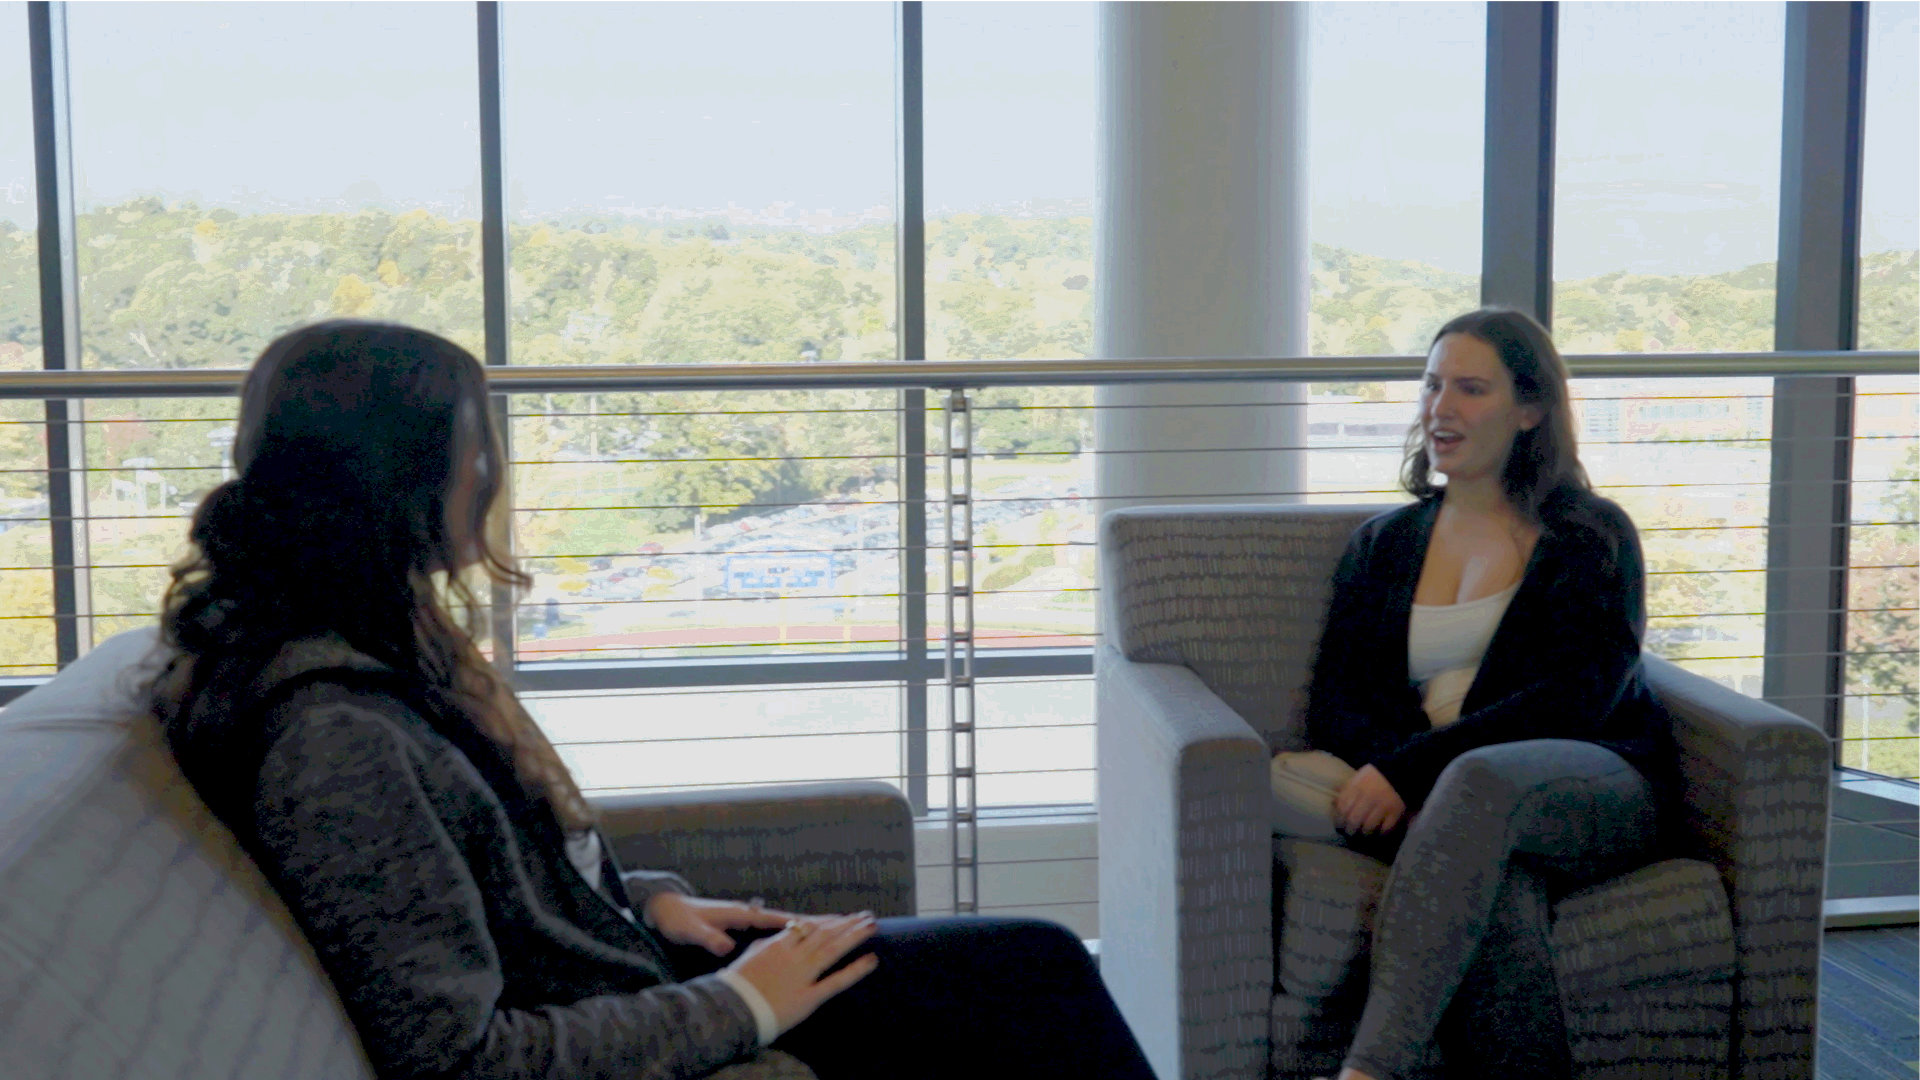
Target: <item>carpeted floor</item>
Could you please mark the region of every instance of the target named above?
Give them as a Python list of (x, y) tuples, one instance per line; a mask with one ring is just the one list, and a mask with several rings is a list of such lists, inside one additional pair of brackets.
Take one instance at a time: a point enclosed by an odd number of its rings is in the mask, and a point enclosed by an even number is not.
[(1920, 932), (1910, 927), (1827, 931), (1825, 938), (1819, 993), (1820, 1010), (1818, 1080), (1914, 1080), (1919, 1074), (1920, 1001), (1915, 994), (1920, 980)]

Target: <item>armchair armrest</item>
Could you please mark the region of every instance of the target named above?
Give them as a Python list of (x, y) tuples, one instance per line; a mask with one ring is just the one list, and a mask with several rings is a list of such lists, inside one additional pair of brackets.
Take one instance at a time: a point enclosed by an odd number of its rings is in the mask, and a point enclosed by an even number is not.
[(1164, 1079), (1264, 1077), (1273, 989), (1271, 818), (1267, 742), (1184, 666), (1129, 661), (1112, 646), (1102, 646), (1096, 657), (1101, 948), (1101, 973), (1157, 1072)]
[(670, 870), (688, 879), (702, 895), (739, 899), (761, 896), (772, 906), (803, 912), (873, 911), (878, 917), (912, 915), (916, 909), (911, 808), (902, 794), (890, 785), (866, 780), (657, 794), (621, 795), (594, 800), (602, 813), (601, 827), (622, 864), (631, 869)]
[(1745, 696), (1651, 655), (1644, 660), (1650, 684), (1671, 714), (1682, 774), (1685, 824), (1693, 840), (1719, 869), (1730, 898), (1736, 953), (1733, 1077), (1738, 1080), (1811, 1076), (1814, 1066), (1816, 1003), (1832, 761), (1828, 740), (1814, 725), (1775, 706)]

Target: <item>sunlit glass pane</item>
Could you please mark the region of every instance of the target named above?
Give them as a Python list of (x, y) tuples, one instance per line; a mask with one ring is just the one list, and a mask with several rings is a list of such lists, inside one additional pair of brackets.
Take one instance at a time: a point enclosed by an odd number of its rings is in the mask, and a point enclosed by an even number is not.
[(155, 4), (73, 4), (68, 16), (84, 367), (240, 367), (285, 328), (336, 315), (391, 319), (447, 334), (470, 349), (479, 347), (478, 157), (475, 22), (470, 6), (419, 3)]
[(1486, 13), (1484, 4), (1351, 3), (1309, 5), (1311, 91), (1308, 157), (1313, 276), (1310, 304), (1311, 352), (1324, 355), (1373, 355), (1422, 352), (1439, 324), (1478, 303), (1480, 266)]
[(504, 8), (505, 115), (512, 239), (513, 351), (515, 364), (731, 362), (886, 359), (893, 358), (893, 11), (883, 4), (553, 4)]
[[(1846, 678), (1840, 761), (1846, 765), (1905, 779), (1920, 777), (1920, 614), (1915, 610), (1920, 587), (1920, 387), (1912, 376), (1855, 379)], [(1920, 337), (1920, 230), (1916, 226), (1915, 188), (1920, 186), (1920, 89), (1913, 80), (1920, 44), (1920, 4), (1875, 2), (1869, 6), (1858, 342), (1861, 349), (1914, 349)]]
[(1920, 187), (1920, 87), (1914, 76), (1920, 68), (1920, 4), (1876, 2), (1869, 5), (1859, 301), (1858, 347), (1865, 349), (1914, 349), (1920, 340), (1920, 221), (1915, 220), (1920, 203), (1915, 194)]
[(1777, 3), (1569, 3), (1560, 5), (1553, 315), (1556, 340), (1566, 353), (1765, 350), (1773, 344), (1774, 280), (1778, 233), (1785, 6)]
[[(0, 677), (50, 673), (55, 659), (52, 590), (43, 405), (36, 401), (0, 401)], [(38, 276), (33, 141), (25, 3), (0, 2), (0, 371), (35, 370), (42, 366)]]

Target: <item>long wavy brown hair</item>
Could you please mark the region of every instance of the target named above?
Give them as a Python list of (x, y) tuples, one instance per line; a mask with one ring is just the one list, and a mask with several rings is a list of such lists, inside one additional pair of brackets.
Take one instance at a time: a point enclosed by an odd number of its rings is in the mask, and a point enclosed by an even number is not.
[[(1510, 503), (1529, 520), (1539, 524), (1543, 505), (1556, 494), (1590, 490), (1590, 481), (1578, 457), (1577, 438), (1571, 409), (1568, 370), (1548, 331), (1529, 315), (1512, 309), (1489, 306), (1455, 317), (1436, 331), (1429, 348), (1450, 334), (1464, 334), (1492, 347), (1511, 376), (1516, 402), (1538, 408), (1543, 419), (1536, 426), (1516, 435), (1502, 474), (1503, 489)], [(1430, 499), (1441, 489), (1435, 482), (1421, 422), (1417, 419), (1408, 434), (1401, 478), (1404, 488), (1419, 499)]]
[[(544, 799), (568, 829), (590, 825), (595, 815), (557, 753), (475, 644), (488, 619), (467, 578), (475, 568), (497, 588), (523, 588), (527, 580), (504, 554), (501, 505), (507, 466), (489, 415), (484, 369), (466, 349), (429, 332), (377, 322), (329, 321), (294, 330), (268, 345), (245, 379), (233, 452), (237, 476), (211, 491), (193, 515), (190, 554), (174, 567), (161, 618), (162, 639), (173, 653), (149, 691), (181, 760), (231, 762), (247, 733), (232, 730), (242, 714), (193, 708), (200, 694), (240, 695), (289, 642), (331, 634), (397, 672), (431, 706), (428, 720), (462, 746), (475, 731), (500, 752), (529, 796)], [(449, 497), (463, 477), (472, 485), (462, 521), (449, 522)]]

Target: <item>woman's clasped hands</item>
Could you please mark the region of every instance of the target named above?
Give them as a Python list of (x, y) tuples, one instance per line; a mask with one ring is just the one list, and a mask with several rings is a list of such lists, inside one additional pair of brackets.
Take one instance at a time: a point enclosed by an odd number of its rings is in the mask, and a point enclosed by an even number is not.
[(669, 942), (702, 947), (721, 957), (737, 948), (731, 931), (776, 929), (780, 932), (753, 942), (729, 967), (759, 990), (772, 1010), (781, 1031), (789, 1030), (828, 1000), (877, 969), (878, 959), (870, 953), (829, 974), (828, 970), (873, 936), (878, 924), (870, 912), (833, 916), (800, 916), (759, 905), (691, 897), (675, 893), (658, 893), (648, 901), (645, 912), (648, 922)]
[(1333, 805), (1335, 819), (1341, 829), (1350, 835), (1390, 832), (1399, 825), (1406, 812), (1406, 804), (1390, 782), (1372, 764), (1363, 766), (1335, 795)]

